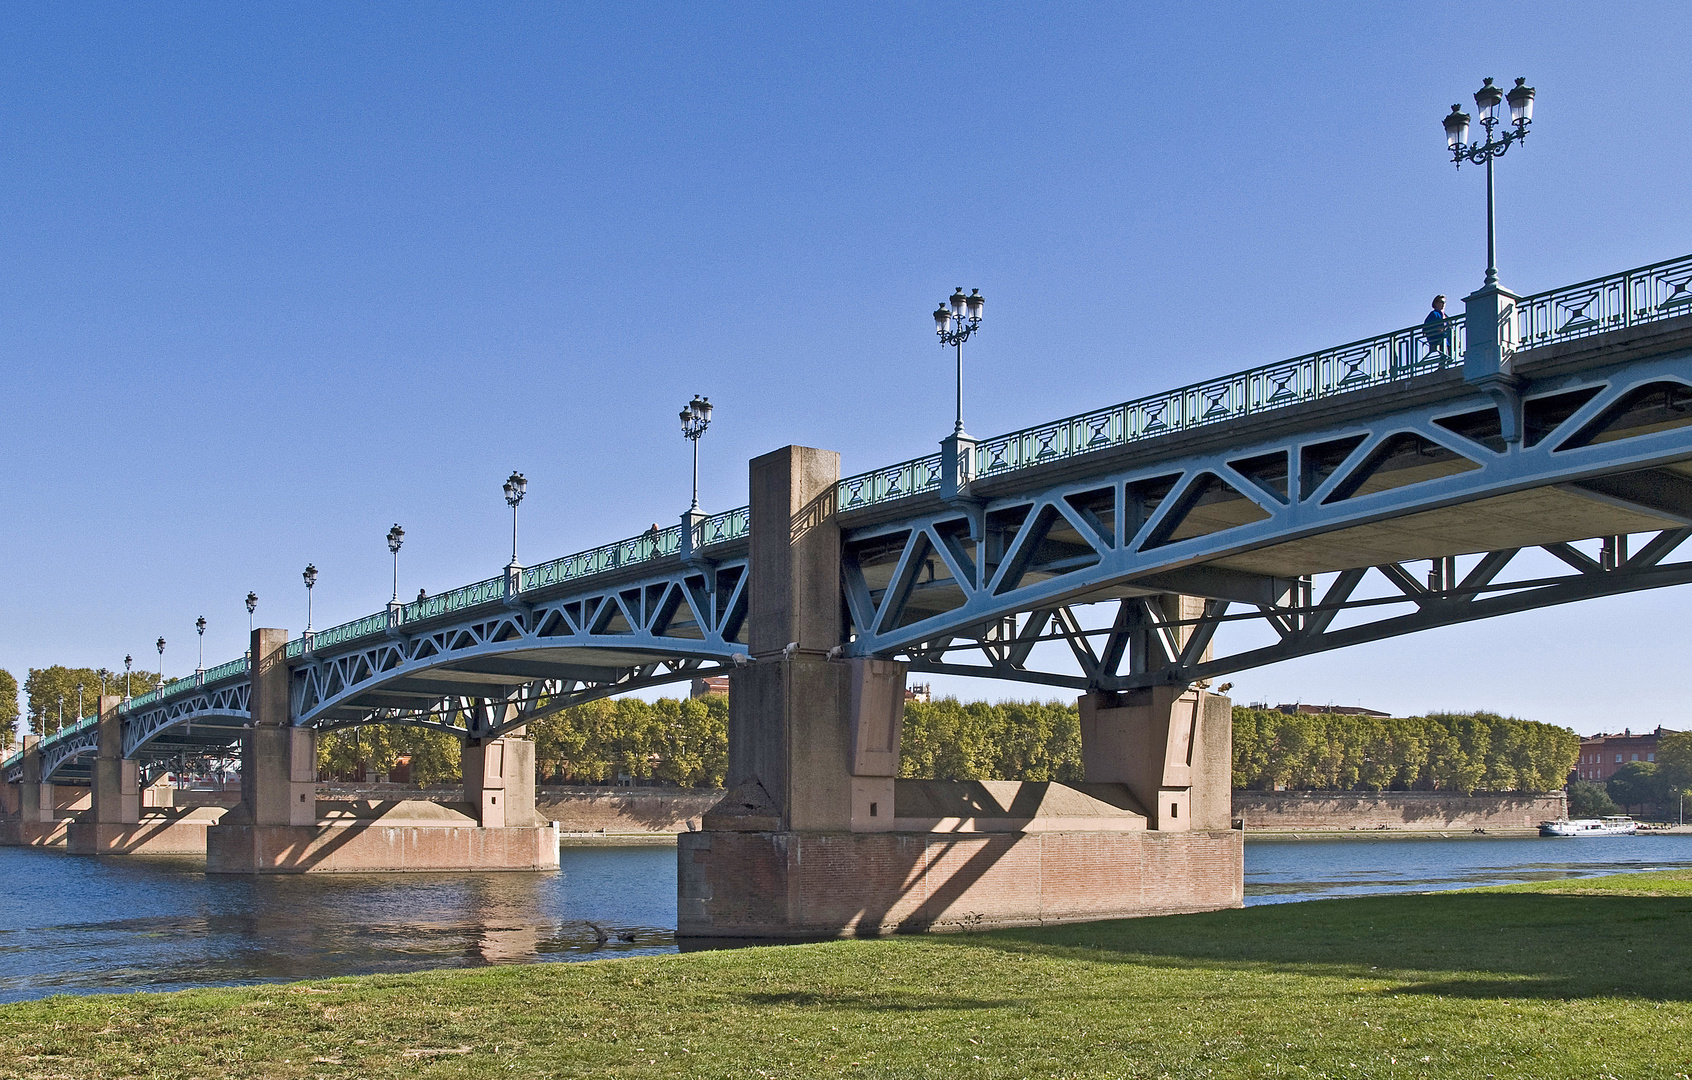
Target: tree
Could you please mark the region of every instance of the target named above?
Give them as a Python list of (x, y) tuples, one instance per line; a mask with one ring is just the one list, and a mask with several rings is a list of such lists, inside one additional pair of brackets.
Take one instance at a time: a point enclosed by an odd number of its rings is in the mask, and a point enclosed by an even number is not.
[(1657, 763), (1668, 785), (1677, 792), (1692, 792), (1692, 731), (1667, 733), (1660, 738), (1656, 752)]
[(1616, 814), (1619, 810), (1602, 785), (1587, 781), (1576, 781), (1568, 785), (1568, 813), (1571, 818), (1593, 818)]
[[(24, 686), (28, 700), (28, 729), (30, 733), (45, 735), (58, 731), (61, 699), (64, 720), (67, 726), (76, 722), (76, 708), (80, 684), (84, 715), (94, 715), (103, 683), (108, 694), (124, 693), (124, 674), (103, 669), (54, 667), (29, 669)], [(158, 682), (157, 673), (133, 672), (130, 682), (131, 693), (138, 696), (155, 688)]]
[(15, 677), (8, 671), (0, 668), (0, 736), (0, 747), (10, 745), (15, 735), (15, 726), (20, 714), (18, 699), (19, 686)]
[(1622, 766), (1610, 777), (1605, 786), (1607, 793), (1614, 802), (1633, 813), (1635, 807), (1660, 807), (1674, 798), (1671, 787), (1655, 762), (1633, 761)]

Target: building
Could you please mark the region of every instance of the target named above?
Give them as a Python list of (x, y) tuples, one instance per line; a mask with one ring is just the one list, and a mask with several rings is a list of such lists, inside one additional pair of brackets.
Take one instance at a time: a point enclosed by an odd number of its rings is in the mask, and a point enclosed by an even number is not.
[(931, 685), (924, 683), (907, 687), (904, 694), (904, 701), (909, 702), (918, 702), (927, 703), (932, 700)]
[(1652, 732), (1636, 735), (1628, 728), (1619, 734), (1599, 734), (1581, 739), (1579, 758), (1570, 779), (1589, 781), (1602, 784), (1624, 765), (1636, 761), (1655, 762), (1660, 737), (1677, 732), (1659, 726)]
[(1356, 716), (1374, 718), (1390, 718), (1391, 714), (1359, 707), (1328, 704), (1322, 705), (1295, 702), (1279, 704), (1276, 709), (1284, 713), (1293, 714), (1300, 713), (1312, 715), (1325, 714)]
[(694, 699), (712, 696), (728, 696), (730, 681), (729, 676), (715, 676), (711, 677), (692, 679), (690, 697)]

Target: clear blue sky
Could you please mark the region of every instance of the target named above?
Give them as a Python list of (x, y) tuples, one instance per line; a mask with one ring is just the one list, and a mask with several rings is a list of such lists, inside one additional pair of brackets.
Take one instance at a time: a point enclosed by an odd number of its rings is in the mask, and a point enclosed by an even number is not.
[[(162, 632), (167, 674), (193, 670), (195, 616), (207, 616), (207, 663), (240, 655), (248, 589), (259, 592), (261, 624), (303, 628), (302, 566), (315, 561), (319, 626), (375, 611), (389, 598), (387, 527), (405, 525), (401, 592), (436, 591), (495, 573), (509, 555), (503, 477), (527, 472), (521, 556), (534, 562), (673, 521), (688, 503), (688, 457), (674, 413), (695, 392), (719, 405), (704, 447), (703, 498), (709, 510), (743, 503), (747, 458), (791, 441), (839, 450), (851, 472), (929, 452), (950, 427), (950, 371), (928, 313), (955, 284), (983, 289), (989, 318), (968, 349), (967, 425), (986, 435), (1418, 321), (1435, 291), (1459, 296), (1479, 284), (1483, 259), (1481, 173), (1448, 164), (1438, 121), (1488, 75), (1539, 87), (1536, 136), (1501, 163), (1501, 261), (1504, 283), (1528, 292), (1692, 251), (1687, 53), (1692, 7), (1636, 4), (702, 5), (186, 4), (6, 6), (0, 100), (0, 666), (154, 664)], [(1236, 699), (1351, 701), (1400, 713), (1479, 706), (1590, 730), (1687, 724), (1679, 679), (1688, 645), (1683, 588), (1434, 632), (1239, 675)], [(1000, 683), (956, 686), (969, 697), (1047, 693)]]

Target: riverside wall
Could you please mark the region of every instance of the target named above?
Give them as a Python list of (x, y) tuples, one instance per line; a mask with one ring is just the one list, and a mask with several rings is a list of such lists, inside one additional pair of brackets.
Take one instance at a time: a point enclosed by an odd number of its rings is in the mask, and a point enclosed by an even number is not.
[(1371, 831), (1380, 832), (1471, 832), (1480, 829), (1490, 832), (1533, 831), (1541, 821), (1558, 819), (1567, 816), (1566, 797), (1562, 791), (1544, 795), (1463, 795), (1439, 792), (1234, 791), (1232, 801), (1234, 818), (1242, 820), (1247, 831), (1317, 832)]
[[(607, 836), (667, 836), (700, 829), (700, 817), (724, 797), (721, 790), (662, 787), (634, 787), (541, 785), (536, 787), (536, 814), (542, 821), (556, 821), (561, 834), (603, 834)], [(326, 782), (318, 784), (318, 800), (377, 800), (420, 799), (449, 803), (463, 800), (463, 789), (456, 784), (421, 788), (398, 784), (339, 784)]]

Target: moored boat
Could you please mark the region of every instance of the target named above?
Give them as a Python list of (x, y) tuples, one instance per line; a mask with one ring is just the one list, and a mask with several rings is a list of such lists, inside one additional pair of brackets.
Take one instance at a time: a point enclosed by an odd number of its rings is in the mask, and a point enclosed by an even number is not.
[(1638, 825), (1628, 816), (1612, 816), (1599, 819), (1574, 819), (1542, 822), (1539, 827), (1541, 836), (1554, 837), (1590, 837), (1635, 835)]

